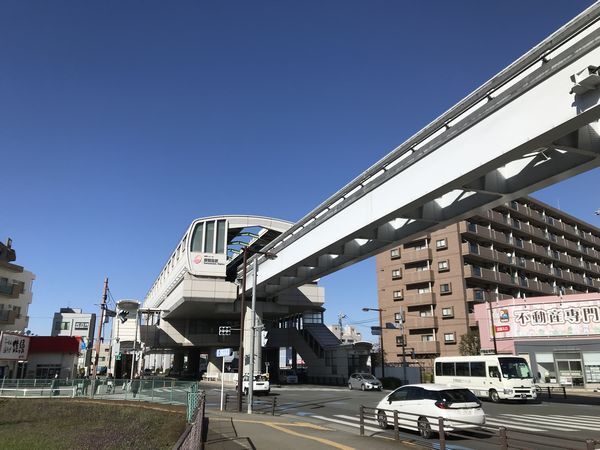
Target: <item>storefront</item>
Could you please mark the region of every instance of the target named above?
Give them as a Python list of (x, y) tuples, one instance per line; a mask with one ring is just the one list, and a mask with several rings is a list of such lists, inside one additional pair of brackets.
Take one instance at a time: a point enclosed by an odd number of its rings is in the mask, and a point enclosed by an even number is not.
[(495, 343), (498, 353), (508, 353), (522, 355), (529, 359), (533, 373), (539, 382), (553, 383), (576, 386), (595, 387), (600, 385), (600, 294), (594, 293), (520, 299), (513, 299), (475, 305), (475, 317), (479, 325), (482, 351), (493, 352)]

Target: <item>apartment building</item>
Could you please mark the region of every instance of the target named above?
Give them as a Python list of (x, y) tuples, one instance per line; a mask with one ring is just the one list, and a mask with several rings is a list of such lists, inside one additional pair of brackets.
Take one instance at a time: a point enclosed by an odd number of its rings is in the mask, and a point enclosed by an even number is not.
[(12, 242), (9, 238), (6, 244), (0, 242), (0, 331), (24, 332), (27, 327), (29, 322), (28, 309), (32, 301), (32, 285), (35, 275), (22, 267), (13, 263), (16, 259), (16, 253), (12, 246)]
[(471, 329), (478, 330), (473, 308), (478, 303), (516, 298), (596, 292), (600, 291), (600, 229), (534, 199), (527, 197), (505, 204), (412, 240), (378, 255), (376, 259), (379, 307), (384, 309), (383, 322), (394, 321), (399, 324), (404, 320), (403, 328), (382, 330), (387, 363), (396, 363), (402, 360), (403, 334), (406, 359), (428, 360), (441, 355), (458, 355), (461, 336)]
[(362, 334), (357, 331), (355, 327), (348, 325), (342, 326), (341, 328), (339, 324), (333, 324), (331, 325), (327, 325), (327, 328), (344, 344), (351, 344), (362, 341)]

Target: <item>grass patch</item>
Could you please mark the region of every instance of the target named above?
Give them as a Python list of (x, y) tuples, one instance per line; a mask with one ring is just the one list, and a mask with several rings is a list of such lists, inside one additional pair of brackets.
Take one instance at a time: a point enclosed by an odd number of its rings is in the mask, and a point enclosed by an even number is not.
[(0, 449), (47, 449), (168, 449), (174, 445), (185, 428), (186, 422), (184, 409), (154, 410), (151, 405), (131, 405), (124, 403), (106, 403), (65, 399), (0, 399)]

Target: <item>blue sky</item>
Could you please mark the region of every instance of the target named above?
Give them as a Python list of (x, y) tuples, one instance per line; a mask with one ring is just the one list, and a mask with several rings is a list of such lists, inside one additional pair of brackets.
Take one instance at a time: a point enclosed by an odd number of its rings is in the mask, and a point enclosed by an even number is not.
[[(0, 150), (3, 158), (4, 204), (0, 218), (0, 239), (13, 238), (18, 263), (37, 274), (29, 328), (36, 334), (50, 334), (52, 314), (62, 306), (78, 307), (97, 313), (104, 277), (108, 276), (113, 297), (142, 299), (185, 229), (193, 218), (217, 214), (256, 214), (296, 221), (335, 191), (592, 3), (588, 1), (533, 0), (529, 1), (379, 1), (104, 1), (6, 1), (0, 3)], [(332, 324), (343, 311), (351, 322), (374, 319), (360, 328), (369, 340), (368, 326), (376, 324), (376, 316), (360, 311), (363, 306), (376, 307), (375, 261), (369, 260), (321, 280), (326, 289), (326, 321)], [(600, 225), (593, 211), (600, 207), (598, 169), (541, 191), (534, 196), (594, 224)]]

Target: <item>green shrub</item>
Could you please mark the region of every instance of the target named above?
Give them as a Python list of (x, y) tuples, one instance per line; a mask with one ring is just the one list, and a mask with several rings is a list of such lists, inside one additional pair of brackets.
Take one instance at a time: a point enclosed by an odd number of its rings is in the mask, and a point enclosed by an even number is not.
[(424, 374), (423, 372), (423, 383), (433, 383), (434, 379), (433, 373), (429, 372), (425, 372)]

